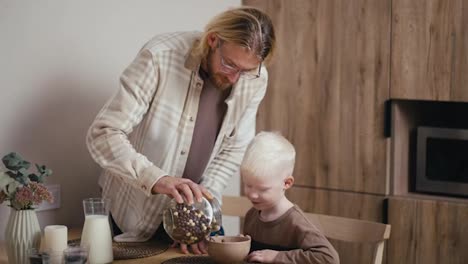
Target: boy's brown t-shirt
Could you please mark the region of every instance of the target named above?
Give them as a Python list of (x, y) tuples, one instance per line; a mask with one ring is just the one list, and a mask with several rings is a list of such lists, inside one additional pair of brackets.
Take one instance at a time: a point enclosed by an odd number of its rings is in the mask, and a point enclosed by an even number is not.
[(252, 207), (246, 214), (244, 225), (244, 234), (251, 236), (252, 240), (251, 251), (266, 249), (280, 250), (273, 263), (339, 263), (339, 257), (336, 251), (330, 243), (317, 227), (310, 222), (298, 206), (295, 205), (276, 220), (265, 222), (260, 220), (260, 212)]

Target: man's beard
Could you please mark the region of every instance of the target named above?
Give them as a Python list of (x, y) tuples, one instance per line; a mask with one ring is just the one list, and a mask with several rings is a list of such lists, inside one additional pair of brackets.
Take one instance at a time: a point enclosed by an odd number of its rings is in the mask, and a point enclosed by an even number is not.
[(229, 80), (226, 75), (220, 72), (216, 72), (213, 68), (213, 64), (211, 62), (213, 59), (212, 53), (210, 52), (206, 61), (207, 68), (208, 72), (207, 71), (210, 80), (215, 86), (218, 89), (223, 91), (229, 88), (234, 84), (229, 81)]
[(228, 79), (228, 78), (221, 73), (217, 73), (209, 72), (209, 77), (210, 81), (214, 84), (216, 88), (223, 91), (229, 88), (233, 85)]

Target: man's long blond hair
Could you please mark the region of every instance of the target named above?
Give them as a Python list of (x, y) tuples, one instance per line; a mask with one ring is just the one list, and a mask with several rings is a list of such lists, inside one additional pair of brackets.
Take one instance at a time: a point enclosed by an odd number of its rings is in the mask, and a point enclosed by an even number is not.
[(205, 30), (198, 44), (195, 46), (194, 51), (204, 59), (208, 55), (210, 48), (207, 42), (207, 38), (211, 33), (215, 33), (221, 40), (239, 45), (247, 48), (252, 51), (258, 56), (260, 60), (266, 62), (270, 61), (272, 55), (275, 48), (275, 35), (273, 25), (270, 18), (264, 13), (258, 9), (250, 7), (241, 7), (226, 11), (216, 16), (206, 25)]

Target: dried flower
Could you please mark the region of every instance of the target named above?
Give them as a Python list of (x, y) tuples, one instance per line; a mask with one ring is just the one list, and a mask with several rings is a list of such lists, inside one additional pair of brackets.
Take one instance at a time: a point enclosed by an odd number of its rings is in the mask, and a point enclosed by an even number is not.
[(32, 173), (27, 173), (31, 163), (27, 162), (18, 154), (13, 152), (3, 157), (2, 160), (5, 166), (8, 170), (0, 173), (0, 203), (6, 201), (10, 201), (10, 206), (17, 210), (24, 210), (33, 209), (44, 201), (53, 202), (53, 198), (51, 194), (43, 184), (44, 177), (52, 174), (52, 171), (44, 166), (40, 166), (36, 164), (36, 167), (38, 174)]

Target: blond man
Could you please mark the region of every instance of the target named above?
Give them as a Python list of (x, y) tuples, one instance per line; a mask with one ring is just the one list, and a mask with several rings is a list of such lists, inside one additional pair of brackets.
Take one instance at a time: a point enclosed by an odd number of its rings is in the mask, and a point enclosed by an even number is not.
[[(154, 236), (165, 235), (161, 227), (162, 213), (171, 197), (180, 203), (185, 199), (188, 203), (213, 195), (219, 199), (230, 178), (237, 172), (247, 144), (254, 136), (257, 109), (266, 92), (268, 76), (264, 64), (272, 56), (275, 45), (275, 36), (271, 20), (266, 14), (254, 8), (242, 7), (226, 11), (213, 18), (207, 25), (204, 32), (177, 32), (157, 36), (144, 45), (132, 63), (124, 71), (120, 79), (120, 88), (102, 109), (91, 126), (87, 136), (87, 145), (93, 159), (104, 169), (99, 181), (103, 196), (111, 200), (111, 214), (117, 234), (115, 241), (145, 241)], [(191, 245), (191, 250), (197, 254), (206, 253), (206, 246), (202, 243)], [(181, 245), (182, 251), (188, 253), (187, 245)]]

